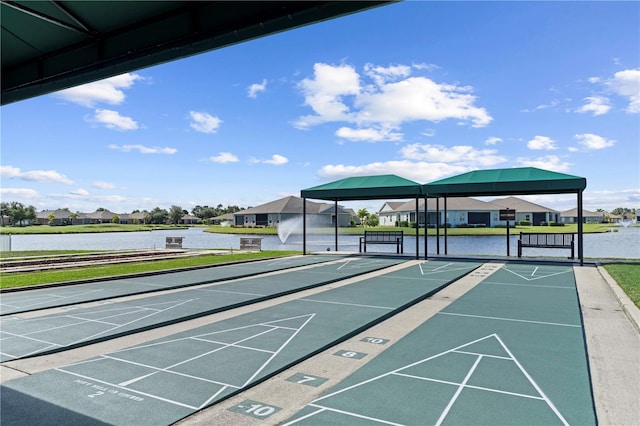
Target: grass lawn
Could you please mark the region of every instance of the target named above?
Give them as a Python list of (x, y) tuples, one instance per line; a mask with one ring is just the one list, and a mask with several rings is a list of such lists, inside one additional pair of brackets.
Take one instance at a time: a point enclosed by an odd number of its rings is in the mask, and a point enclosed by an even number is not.
[(610, 263), (603, 266), (611, 276), (614, 279), (636, 306), (640, 308), (640, 263)]
[(168, 229), (188, 229), (187, 225), (149, 225), (121, 224), (105, 223), (103, 224), (81, 225), (53, 226), (46, 225), (16, 226), (4, 226), (0, 227), (0, 234), (62, 234), (85, 233), (123, 232), (150, 231)]
[[(167, 270), (180, 268), (211, 265), (229, 262), (243, 261), (264, 258), (280, 257), (301, 254), (299, 251), (264, 251), (260, 252), (223, 254), (209, 254), (195, 255), (191, 257), (168, 260), (145, 261), (123, 264), (102, 265), (82, 268), (20, 273), (6, 273), (0, 275), (0, 288), (7, 288), (29, 286), (52, 283), (64, 282), (147, 272)], [(51, 254), (55, 252), (47, 252)]]

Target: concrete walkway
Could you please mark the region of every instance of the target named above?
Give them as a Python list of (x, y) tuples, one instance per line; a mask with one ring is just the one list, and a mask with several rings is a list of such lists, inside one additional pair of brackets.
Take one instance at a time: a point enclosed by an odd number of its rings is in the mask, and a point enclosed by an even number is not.
[(581, 304), (597, 416), (600, 425), (640, 425), (640, 311), (629, 299), (609, 275), (604, 268), (594, 266), (574, 267), (575, 277)]

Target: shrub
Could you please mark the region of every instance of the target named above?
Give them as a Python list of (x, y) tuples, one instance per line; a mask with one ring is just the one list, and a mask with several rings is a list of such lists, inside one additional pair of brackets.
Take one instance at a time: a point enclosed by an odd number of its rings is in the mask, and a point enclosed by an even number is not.
[(520, 220), (518, 223), (518, 225), (523, 226), (531, 226), (531, 222), (527, 220)]

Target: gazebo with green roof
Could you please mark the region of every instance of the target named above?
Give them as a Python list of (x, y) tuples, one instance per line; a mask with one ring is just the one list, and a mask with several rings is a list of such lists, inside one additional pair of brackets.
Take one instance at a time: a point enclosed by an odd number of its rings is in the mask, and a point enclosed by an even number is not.
[[(483, 170), (473, 171), (422, 185), (395, 175), (385, 175), (352, 177), (306, 189), (301, 191), (301, 197), (328, 200), (334, 200), (337, 209), (337, 201), (416, 198), (416, 219), (418, 216), (418, 201), (420, 197), (444, 198), (446, 218), (446, 198), (453, 197), (554, 194), (576, 193), (577, 197), (578, 223), (578, 257), (583, 265), (583, 192), (586, 187), (586, 178), (531, 167)], [(306, 254), (306, 222), (303, 231), (303, 250)], [(416, 256), (419, 256), (418, 244), (419, 233), (416, 225)], [(336, 252), (338, 248), (337, 226), (336, 222), (335, 238)], [(425, 235), (424, 243), (425, 259), (427, 256), (427, 239)], [(446, 251), (446, 225), (445, 227), (445, 255)], [(303, 218), (307, 215), (303, 210)]]
[[(473, 171), (422, 185), (422, 193), (428, 197), (442, 197), (445, 201), (445, 217), (446, 215), (446, 197), (491, 196), (514, 195), (557, 194), (573, 193), (577, 194), (578, 225), (578, 255), (581, 266), (583, 262), (583, 219), (582, 215), (583, 209), (583, 192), (586, 187), (586, 178), (531, 167), (519, 168), (482, 170)], [(446, 251), (446, 226), (445, 228), (445, 255)]]
[[(306, 198), (325, 200), (333, 200), (335, 204), (336, 218), (338, 201), (393, 199), (399, 199), (416, 198), (416, 216), (418, 211), (418, 201), (422, 193), (420, 184), (416, 182), (391, 174), (385, 175), (363, 176), (351, 177), (301, 190), (301, 197), (306, 200)], [(306, 202), (303, 202), (303, 253), (306, 253), (306, 207)], [(416, 257), (419, 257), (419, 230), (416, 226)], [(336, 220), (335, 227), (335, 250), (338, 251), (338, 233)]]

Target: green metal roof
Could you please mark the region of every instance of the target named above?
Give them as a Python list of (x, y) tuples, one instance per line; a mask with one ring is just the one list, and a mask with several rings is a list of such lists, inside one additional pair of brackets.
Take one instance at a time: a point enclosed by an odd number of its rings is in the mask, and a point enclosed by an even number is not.
[(347, 178), (310, 188), (301, 190), (301, 197), (326, 200), (362, 200), (385, 199), (415, 198), (421, 194), (421, 184), (398, 176), (389, 174), (389, 175), (364, 176), (352, 177)]
[(389, 3), (388, 1), (118, 1), (107, 0), (85, 1), (70, 0), (4, 0), (0, 3), (1, 45), (2, 105), (200, 53)]
[(547, 194), (574, 193), (586, 189), (586, 178), (536, 168), (529, 167), (521, 168), (482, 170), (474, 171), (422, 185), (422, 192), (430, 196), (479, 196)]

